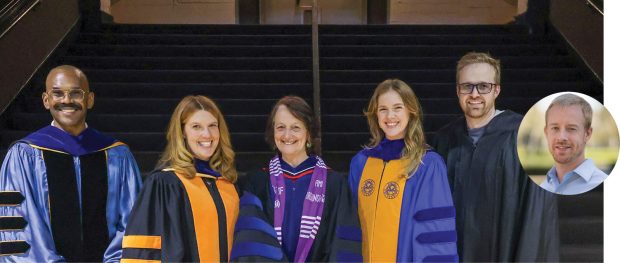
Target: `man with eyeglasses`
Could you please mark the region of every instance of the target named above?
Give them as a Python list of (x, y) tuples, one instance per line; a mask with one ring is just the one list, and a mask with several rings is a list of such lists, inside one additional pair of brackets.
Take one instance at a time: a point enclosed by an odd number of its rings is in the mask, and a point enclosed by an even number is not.
[(559, 244), (556, 201), (555, 196), (543, 190), (531, 182), (521, 166), (517, 155), (516, 144), (517, 132), (522, 116), (509, 110), (496, 110), (495, 101), (501, 92), (500, 75), (500, 61), (485, 53), (472, 52), (463, 56), (457, 64), (456, 91), (464, 116), (457, 119), (439, 130), (433, 138), (433, 146), (442, 156), (447, 164), (449, 180), (456, 208), (457, 244), (460, 259), (464, 262), (535, 261), (559, 261)]
[(128, 217), (141, 185), (140, 173), (134, 158), (126, 145), (88, 126), (85, 121), (88, 109), (93, 108), (95, 95), (89, 89), (88, 81), (84, 73), (76, 67), (65, 65), (52, 69), (46, 78), (46, 90), (42, 95), (43, 104), (53, 117), (51, 124), (14, 143), (7, 154), (0, 170), (0, 261), (19, 262), (54, 262), (59, 261), (100, 262), (119, 261), (121, 254), (121, 243)]

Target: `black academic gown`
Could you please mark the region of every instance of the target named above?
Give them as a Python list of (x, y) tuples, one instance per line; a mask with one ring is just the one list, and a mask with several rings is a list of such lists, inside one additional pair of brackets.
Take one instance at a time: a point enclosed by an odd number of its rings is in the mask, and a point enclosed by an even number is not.
[(122, 246), (123, 250), (122, 255), (123, 260), (127, 262), (159, 262), (227, 262), (232, 242), (233, 228), (237, 218), (239, 202), (239, 194), (235, 185), (223, 177), (197, 173), (195, 177), (188, 178), (169, 169), (161, 171), (156, 171), (147, 177), (137, 202), (132, 211), (127, 226)]
[[(353, 204), (346, 179), (343, 175), (328, 170), (325, 202), (320, 226), (316, 238), (306, 259), (307, 262), (358, 261), (361, 257), (361, 231), (359, 227), (359, 221), (356, 210)], [(270, 192), (272, 188), (267, 170), (261, 170), (242, 177), (239, 182), (241, 189), (254, 195), (260, 200), (262, 211), (250, 211), (244, 208), (243, 200), (241, 206), (240, 217), (251, 214), (256, 217), (266, 221), (273, 228), (274, 216), (274, 201)], [(273, 247), (279, 245), (274, 240), (261, 234), (249, 235), (241, 231), (235, 234), (235, 242), (243, 242), (250, 241), (263, 243)], [(236, 258), (236, 261), (246, 262), (251, 261), (269, 261), (270, 259), (253, 256)], [(285, 256), (281, 260), (287, 261)], [(240, 234), (246, 236), (238, 236)]]
[(434, 148), (447, 162), (448, 176), (457, 213), (458, 250), (460, 258), (463, 262), (478, 261), (490, 262), (507, 261), (559, 261), (558, 209), (555, 196), (539, 187), (528, 178), (519, 162), (516, 147), (518, 128), (523, 116), (507, 110), (493, 118), (486, 126), (484, 134), (475, 146), (468, 135), (465, 118), (461, 117), (439, 130), (433, 141)]

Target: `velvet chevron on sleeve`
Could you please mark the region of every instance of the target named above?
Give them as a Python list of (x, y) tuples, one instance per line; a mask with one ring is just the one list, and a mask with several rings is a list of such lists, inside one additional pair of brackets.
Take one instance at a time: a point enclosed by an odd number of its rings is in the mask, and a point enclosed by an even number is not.
[(249, 192), (245, 191), (240, 200), (240, 208), (239, 217), (235, 226), (234, 240), (231, 255), (231, 261), (236, 262), (287, 262), (286, 256), (283, 253), (272, 224), (268, 222), (268, 220), (263, 210), (263, 206), (260, 199), (255, 195)]
[[(240, 217), (237, 223), (232, 256), (243, 255), (236, 258), (237, 261), (292, 261), (282, 250), (283, 245), (279, 243), (274, 231), (274, 195), (269, 178), (269, 173), (265, 171), (260, 171), (248, 174), (240, 180), (241, 188), (248, 192), (242, 198)], [(316, 237), (305, 261), (310, 262), (323, 262), (332, 261), (347, 262), (352, 261), (357, 262), (361, 261), (361, 233), (358, 220), (345, 177), (328, 169), (325, 199), (325, 205)], [(299, 236), (299, 233), (283, 233), (283, 235), (295, 234)], [(265, 228), (265, 224), (269, 225), (271, 229)], [(263, 251), (257, 252), (260, 247)], [(288, 238), (282, 241), (287, 242)]]
[(405, 186), (399, 226), (397, 261), (402, 262), (408, 261), (417, 262), (458, 262), (456, 247), (457, 236), (455, 226), (455, 210), (448, 184), (445, 165), (439, 155), (434, 152), (427, 152), (423, 159), (423, 164), (408, 181)]
[(139, 170), (133, 157), (127, 146), (91, 128), (87, 128), (78, 136), (73, 136), (53, 126), (48, 126), (29, 135), (12, 146), (7, 155), (0, 171), (0, 218), (3, 222), (0, 226), (0, 261), (24, 261), (39, 262), (62, 261), (91, 261), (114, 262), (120, 260), (121, 250), (121, 243), (129, 214), (138, 194), (141, 184)]
[[(406, 163), (401, 159), (393, 159), (377, 155), (370, 150), (364, 150), (352, 158), (348, 183), (356, 199), (362, 229), (364, 261), (419, 262), (457, 262), (458, 258), (456, 245), (457, 237), (455, 225), (455, 213), (445, 168), (442, 158), (434, 152), (428, 150), (416, 172), (408, 178), (403, 176)], [(389, 141), (383, 141), (382, 147), (393, 147)]]
[(361, 252), (362, 250), (362, 235), (361, 230), (357, 216), (357, 210), (354, 203), (347, 183), (343, 179), (339, 186), (340, 192), (338, 200), (338, 206), (335, 211), (336, 215), (336, 221), (335, 236), (332, 240), (330, 261), (343, 262), (359, 262), (363, 261)]

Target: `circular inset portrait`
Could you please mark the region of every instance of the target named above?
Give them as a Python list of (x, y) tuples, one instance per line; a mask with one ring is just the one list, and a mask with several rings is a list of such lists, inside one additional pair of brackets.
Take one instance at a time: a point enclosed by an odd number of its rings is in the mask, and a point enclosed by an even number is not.
[(612, 116), (602, 104), (588, 95), (574, 92), (563, 92), (548, 96), (539, 101), (528, 111), (520, 125), (517, 144), (519, 159), (525, 171), (534, 182), (545, 190), (558, 194), (569, 195), (581, 194), (595, 188), (605, 180), (615, 165), (620, 147), (620, 139), (615, 121)]

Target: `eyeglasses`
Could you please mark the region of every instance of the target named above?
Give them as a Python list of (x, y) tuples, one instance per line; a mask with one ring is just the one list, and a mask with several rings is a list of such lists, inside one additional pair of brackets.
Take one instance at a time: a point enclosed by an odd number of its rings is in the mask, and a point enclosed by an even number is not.
[(48, 93), (52, 98), (55, 101), (59, 101), (63, 100), (66, 95), (68, 95), (69, 99), (75, 101), (81, 101), (84, 99), (85, 95), (87, 92), (81, 89), (72, 89), (64, 90), (56, 89), (58, 90), (53, 90)]
[(469, 83), (464, 83), (458, 84), (458, 89), (460, 94), (471, 94), (473, 91), (475, 87), (479, 94), (487, 94), (491, 92), (497, 85), (498, 84), (482, 82), (480, 83), (475, 84)]

